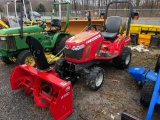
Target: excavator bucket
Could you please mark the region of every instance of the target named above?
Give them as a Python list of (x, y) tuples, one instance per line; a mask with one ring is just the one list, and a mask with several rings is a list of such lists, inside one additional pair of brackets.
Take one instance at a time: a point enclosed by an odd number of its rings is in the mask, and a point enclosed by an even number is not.
[(71, 83), (67, 82), (63, 80), (58, 77), (58, 73), (57, 75), (52, 68), (46, 71), (37, 70), (37, 69), (28, 65), (19, 65), (21, 66), (16, 66), (13, 71), (10, 78), (10, 82), (12, 90), (16, 90), (25, 89), (24, 94), (27, 96), (33, 94), (35, 103), (39, 106), (44, 108), (45, 107), (50, 107), (50, 111), (52, 115), (53, 115), (55, 120), (62, 120), (72, 113), (72, 88)]
[(29, 46), (31, 52), (36, 62), (37, 67), (35, 68), (26, 64), (17, 66), (14, 68), (10, 78), (10, 82), (12, 90), (19, 90), (24, 89), (24, 94), (27, 96), (31, 96), (29, 95), (33, 94), (36, 105), (42, 107), (42, 108), (47, 107), (49, 107), (51, 113), (54, 118), (54, 120), (63, 120), (67, 117), (72, 113), (72, 86), (70, 82), (65, 81), (61, 79), (57, 73), (55, 73), (54, 69), (50, 67), (49, 66), (45, 57), (42, 46), (35, 38), (28, 36), (26, 42)]

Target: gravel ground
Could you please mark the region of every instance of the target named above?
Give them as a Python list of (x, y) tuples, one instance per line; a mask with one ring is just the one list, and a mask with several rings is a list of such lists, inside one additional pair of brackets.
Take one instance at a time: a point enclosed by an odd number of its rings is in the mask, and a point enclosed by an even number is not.
[[(106, 70), (104, 85), (97, 91), (90, 91), (85, 85), (83, 81), (77, 81), (73, 87), (73, 113), (66, 120), (120, 120), (120, 116), (122, 111), (126, 110), (129, 112), (142, 118), (145, 118), (147, 111), (139, 102), (141, 89), (137, 85), (133, 78), (127, 73), (127, 70), (120, 70), (113, 67), (112, 63), (107, 62), (100, 65)], [(12, 91), (10, 87), (9, 78), (13, 68), (15, 64), (11, 65), (7, 65), (1, 62), (0, 63), (0, 99), (0, 120), (51, 120), (53, 119), (50, 113), (48, 108), (43, 109), (39, 107), (37, 107), (33, 100), (33, 96), (28, 97), (24, 96), (23, 91)], [(133, 52), (131, 66), (144, 66), (148, 68), (154, 68), (157, 57), (157, 53), (160, 51), (154, 51), (152, 52), (145, 53)], [(153, 120), (157, 120), (160, 119), (160, 116), (158, 116), (158, 110), (155, 110)]]

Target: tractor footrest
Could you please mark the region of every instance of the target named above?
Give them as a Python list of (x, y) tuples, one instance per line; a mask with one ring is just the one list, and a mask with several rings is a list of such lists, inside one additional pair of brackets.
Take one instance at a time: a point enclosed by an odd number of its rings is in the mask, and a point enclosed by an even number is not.
[(117, 55), (116, 53), (105, 52), (101, 52), (98, 54), (102, 57), (111, 57), (111, 58)]

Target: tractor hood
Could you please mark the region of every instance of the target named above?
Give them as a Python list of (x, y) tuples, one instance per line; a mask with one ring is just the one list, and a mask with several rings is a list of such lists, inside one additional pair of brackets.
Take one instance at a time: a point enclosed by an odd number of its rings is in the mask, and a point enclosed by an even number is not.
[[(19, 27), (13, 27), (15, 28), (1, 29), (0, 31), (0, 35), (4, 36), (10, 34), (11, 35), (12, 33), (12, 35), (16, 34), (20, 34), (21, 28)], [(42, 32), (43, 30), (41, 27), (37, 26), (23, 26), (23, 33), (31, 33)]]
[(70, 43), (74, 44), (78, 44), (86, 42), (86, 43), (91, 42), (95, 40), (100, 37), (101, 37), (99, 33), (100, 32), (94, 31), (86, 31), (82, 32), (72, 37), (65, 42), (67, 43), (71, 44)]

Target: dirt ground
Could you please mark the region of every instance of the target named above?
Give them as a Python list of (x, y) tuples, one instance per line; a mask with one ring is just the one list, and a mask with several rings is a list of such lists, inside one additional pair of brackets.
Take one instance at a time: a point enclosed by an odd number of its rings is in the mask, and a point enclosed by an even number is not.
[[(100, 65), (106, 70), (105, 76), (105, 80), (102, 87), (97, 91), (92, 91), (88, 89), (85, 85), (83, 80), (81, 81), (77, 81), (73, 87), (73, 113), (66, 120), (120, 120), (121, 113), (125, 110), (144, 119), (146, 115), (147, 111), (139, 102), (141, 89), (139, 88), (137, 84), (132, 77), (128, 74), (127, 70), (120, 70), (114, 67), (111, 62), (107, 62)], [(9, 80), (10, 75), (13, 68), (15, 64), (11, 65), (7, 65), (1, 62), (0, 63), (0, 72), (1, 70), (0, 77), (0, 120), (51, 120), (53, 119), (50, 113), (48, 108), (43, 109), (39, 107), (37, 107), (33, 100), (33, 96), (28, 97), (24, 96), (23, 91), (11, 91)], [(132, 60), (130, 66), (143, 66), (149, 68), (154, 68), (158, 54), (160, 50), (152, 50), (152, 52), (142, 53), (134, 51), (132, 53)], [(157, 120), (160, 119), (160, 115), (156, 109), (153, 115), (153, 120)]]

